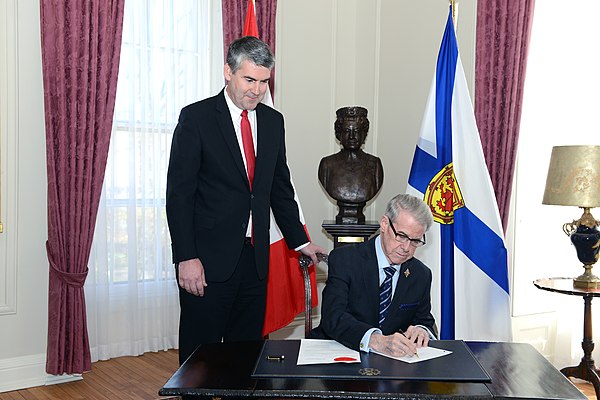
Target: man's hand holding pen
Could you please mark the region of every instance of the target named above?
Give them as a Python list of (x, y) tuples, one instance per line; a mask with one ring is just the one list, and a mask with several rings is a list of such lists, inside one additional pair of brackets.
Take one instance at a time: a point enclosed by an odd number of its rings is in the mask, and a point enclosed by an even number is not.
[(417, 348), (427, 346), (429, 340), (429, 336), (423, 328), (411, 326), (404, 332), (397, 332), (391, 335), (386, 335), (376, 332), (373, 333), (370, 338), (369, 347), (378, 352), (384, 353), (396, 357), (401, 357), (406, 355), (413, 356), (417, 356)]

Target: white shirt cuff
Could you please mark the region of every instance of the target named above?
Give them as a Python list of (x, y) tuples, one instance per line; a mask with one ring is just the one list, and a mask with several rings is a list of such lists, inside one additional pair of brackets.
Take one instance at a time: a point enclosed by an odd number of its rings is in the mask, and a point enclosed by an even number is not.
[(380, 329), (376, 328), (372, 328), (365, 332), (365, 333), (362, 338), (359, 346), (361, 351), (366, 352), (370, 352), (369, 344), (372, 333), (376, 332), (381, 334), (382, 332)]
[(299, 251), (304, 248), (310, 244), (310, 242), (306, 242), (305, 244), (301, 245), (294, 249), (295, 251)]

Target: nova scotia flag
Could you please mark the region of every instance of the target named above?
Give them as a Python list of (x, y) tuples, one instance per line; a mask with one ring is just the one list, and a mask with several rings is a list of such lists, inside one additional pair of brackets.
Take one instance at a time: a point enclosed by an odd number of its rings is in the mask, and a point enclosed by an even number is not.
[(433, 212), (435, 223), (427, 234), (427, 244), (415, 255), (432, 269), (433, 274), (432, 293), (432, 310), (440, 329), (440, 339), (455, 339), (497, 341), (511, 341), (510, 305), (507, 254), (497, 205), (483, 154), (479, 135), (463, 69), (459, 55), (454, 28), (450, 11), (438, 56), (437, 65), (410, 173), (407, 192), (424, 199)]

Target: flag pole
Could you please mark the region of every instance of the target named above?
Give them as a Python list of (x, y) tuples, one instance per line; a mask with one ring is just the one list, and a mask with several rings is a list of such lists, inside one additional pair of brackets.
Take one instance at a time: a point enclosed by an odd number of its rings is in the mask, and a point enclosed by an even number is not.
[(457, 0), (449, 0), (452, 10), (452, 21), (456, 32), (456, 28), (457, 26), (456, 24), (458, 3)]

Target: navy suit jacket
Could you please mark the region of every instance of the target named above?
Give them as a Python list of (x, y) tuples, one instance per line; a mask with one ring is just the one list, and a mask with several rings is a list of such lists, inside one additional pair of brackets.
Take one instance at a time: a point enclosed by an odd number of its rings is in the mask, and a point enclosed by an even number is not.
[(257, 154), (252, 191), (250, 188), (240, 149), (223, 90), (218, 95), (190, 105), (182, 109), (172, 142), (167, 181), (166, 208), (171, 239), (174, 264), (198, 257), (203, 264), (207, 280), (223, 282), (232, 275), (242, 250), (250, 212), (253, 216), (253, 232), (256, 263), (259, 277), (264, 278), (268, 273), (270, 207), (290, 249), (309, 242), (300, 219), (286, 158), (284, 123), (283, 117), (278, 111), (259, 103), (256, 109), (257, 125)]
[[(365, 243), (348, 245), (335, 249), (330, 253), (328, 261), (328, 277), (323, 293), (320, 325), (316, 330), (315, 338), (321, 335), (335, 340), (350, 348), (359, 350), (362, 337), (371, 328), (378, 327), (379, 315), (379, 276), (374, 237)], [(417, 259), (412, 258), (401, 265), (396, 287), (388, 313), (381, 328), (383, 334), (387, 335), (406, 329), (411, 325), (422, 325), (428, 328), (432, 333), (437, 334), (434, 319), (431, 313), (431, 300), (430, 293), (432, 277), (430, 269)]]

